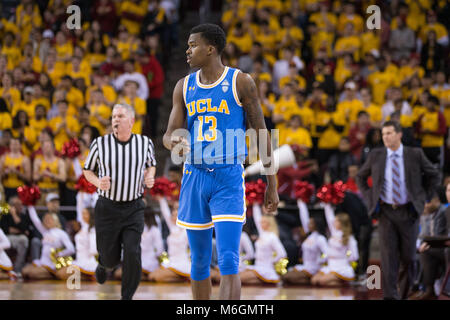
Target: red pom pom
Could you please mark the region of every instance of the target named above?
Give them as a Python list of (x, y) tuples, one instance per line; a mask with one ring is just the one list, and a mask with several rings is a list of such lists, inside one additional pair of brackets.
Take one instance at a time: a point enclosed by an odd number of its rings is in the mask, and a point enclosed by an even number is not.
[(86, 179), (84, 175), (81, 175), (78, 180), (75, 186), (75, 190), (76, 188), (77, 190), (91, 194), (95, 192), (96, 192), (97, 188), (96, 186), (92, 184)]
[(75, 139), (71, 139), (71, 140), (64, 143), (62, 149), (61, 155), (68, 158), (73, 159), (77, 157), (80, 153), (80, 147), (77, 140)]
[(172, 182), (165, 177), (159, 177), (155, 179), (155, 181), (154, 185), (149, 191), (152, 196), (156, 196), (173, 197), (176, 190), (178, 186), (175, 182)]
[(37, 201), (41, 196), (41, 194), (40, 190), (38, 186), (28, 186), (24, 185), (26, 186), (21, 186), (17, 188), (18, 195), (23, 204), (27, 206), (30, 205), (35, 205)]
[(294, 184), (295, 198), (301, 200), (306, 203), (309, 203), (312, 195), (313, 195), (314, 191), (314, 186), (306, 181), (295, 181)]
[(343, 202), (343, 200), (345, 196), (345, 192), (347, 189), (347, 185), (341, 181), (338, 181), (333, 184), (327, 184), (322, 186), (319, 190), (316, 195), (318, 199), (325, 203), (331, 203), (335, 205)]
[(245, 183), (245, 193), (246, 201), (248, 205), (252, 205), (256, 203), (261, 204), (264, 202), (264, 196), (266, 187), (266, 183), (261, 179), (256, 180), (258, 181), (253, 181)]

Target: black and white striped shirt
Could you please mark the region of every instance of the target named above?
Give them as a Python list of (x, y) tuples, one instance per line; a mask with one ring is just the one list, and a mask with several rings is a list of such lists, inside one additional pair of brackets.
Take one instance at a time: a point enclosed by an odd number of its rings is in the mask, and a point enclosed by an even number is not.
[(109, 134), (96, 138), (91, 144), (89, 154), (85, 162), (84, 169), (98, 173), (99, 178), (106, 176), (111, 177), (111, 187), (108, 191), (96, 190), (100, 195), (114, 201), (131, 201), (141, 197), (144, 191), (144, 172), (146, 168), (156, 166), (154, 147), (152, 141), (147, 137), (136, 134), (132, 134), (129, 140), (126, 142), (119, 141), (113, 134)]

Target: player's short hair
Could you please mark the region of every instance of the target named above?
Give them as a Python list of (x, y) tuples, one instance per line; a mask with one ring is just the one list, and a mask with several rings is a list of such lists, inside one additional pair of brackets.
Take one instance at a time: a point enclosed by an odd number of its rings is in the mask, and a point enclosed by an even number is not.
[(132, 115), (133, 118), (135, 118), (135, 111), (133, 107), (125, 103), (118, 103), (113, 106), (112, 111), (116, 108), (122, 108), (126, 109), (127, 112)]
[(189, 34), (200, 33), (202, 38), (206, 40), (208, 44), (213, 45), (216, 49), (219, 55), (222, 53), (226, 45), (226, 35), (223, 29), (219, 25), (208, 23), (204, 23), (206, 24), (201, 24), (192, 28)]

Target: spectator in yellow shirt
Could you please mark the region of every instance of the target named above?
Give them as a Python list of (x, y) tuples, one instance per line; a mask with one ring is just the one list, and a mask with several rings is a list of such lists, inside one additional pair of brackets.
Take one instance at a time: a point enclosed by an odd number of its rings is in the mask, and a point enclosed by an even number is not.
[(449, 39), (447, 30), (445, 26), (437, 21), (437, 17), (436, 13), (430, 10), (428, 13), (427, 18), (427, 24), (421, 28), (419, 37), (424, 44), (427, 40), (427, 36), (429, 32), (429, 31), (433, 31), (437, 34), (436, 35), (437, 42), (443, 46), (447, 46), (449, 43)]
[(146, 102), (137, 95), (138, 83), (131, 80), (127, 80), (123, 88), (123, 94), (119, 97), (118, 101), (119, 103), (123, 102), (133, 107), (136, 113), (136, 119), (132, 129), (132, 133), (138, 134), (142, 133), (143, 126), (146, 114)]
[(56, 33), (55, 42), (55, 47), (57, 54), (57, 61), (66, 62), (70, 61), (71, 56), (72, 58), (73, 52), (73, 46), (71, 42), (66, 38), (65, 34), (61, 31), (60, 31)]
[(8, 70), (11, 70), (18, 66), (21, 58), (21, 52), (19, 48), (14, 43), (16, 39), (15, 35), (11, 32), (7, 32), (4, 37), (3, 42), (2, 48), (0, 52), (1, 55), (5, 55), (7, 58), (7, 64)]
[(346, 53), (352, 54), (353, 58), (356, 62), (359, 62), (360, 58), (361, 39), (355, 35), (354, 29), (354, 25), (351, 23), (347, 23), (343, 32), (343, 36), (337, 39), (334, 50), (334, 54), (338, 59), (337, 66), (342, 62), (342, 58)]
[(7, 130), (12, 128), (12, 119), (11, 114), (9, 110), (5, 99), (1, 98), (0, 99), (0, 120), (1, 118), (0, 125), (0, 131), (2, 131)]
[(343, 114), (348, 123), (346, 126), (345, 132), (347, 133), (350, 126), (354, 124), (357, 120), (357, 116), (359, 112), (364, 110), (363, 102), (357, 98), (357, 93), (358, 93), (356, 84), (354, 81), (350, 81), (345, 84), (345, 96), (344, 100), (338, 103), (336, 109), (337, 107), (337, 112)]
[(55, 117), (50, 120), (49, 125), (53, 132), (54, 136), (54, 142), (56, 150), (61, 151), (63, 144), (73, 138), (77, 137), (80, 130), (78, 122), (75, 117), (68, 115), (68, 104), (69, 104), (67, 100), (61, 100), (57, 102), (59, 115)]
[(29, 125), (29, 117), (24, 110), (19, 110), (13, 119), (12, 128), (12, 136), (19, 139), (22, 143), (22, 151), (25, 155), (30, 156), (33, 149), (33, 147), (36, 142), (37, 137), (33, 129)]
[(238, 22), (230, 31), (227, 37), (227, 43), (233, 42), (240, 50), (243, 54), (245, 54), (249, 53), (252, 45), (253, 40), (249, 34), (249, 33), (245, 32), (241, 22)]
[(45, 62), (43, 67), (43, 71), (48, 75), (52, 82), (52, 86), (57, 86), (60, 80), (65, 74), (65, 63), (62, 61), (57, 61), (57, 54), (55, 48), (50, 48), (52, 49), (49, 49), (48, 53), (45, 59)]
[(444, 138), (446, 134), (446, 128), (445, 117), (439, 110), (439, 99), (434, 96), (429, 96), (427, 103), (427, 110), (418, 120), (416, 127), (416, 132), (421, 139), (421, 145), (425, 154), (432, 163), (437, 165), (442, 169), (443, 160), (443, 156), (441, 148), (444, 144)]
[(72, 78), (75, 82), (79, 77), (83, 79), (86, 86), (90, 86), (91, 84), (90, 77), (90, 73), (86, 72), (81, 69), (81, 61), (80, 57), (74, 55), (71, 59), (71, 63), (67, 65), (66, 74)]
[(370, 91), (368, 88), (364, 88), (360, 90), (361, 99), (363, 103), (364, 111), (365, 111), (369, 114), (371, 126), (375, 128), (381, 128), (382, 120), (382, 115), (381, 108), (380, 106), (373, 103), (372, 104), (372, 99)]
[(7, 103), (8, 107), (9, 110), (13, 110), (12, 109), (15, 105), (19, 104), (21, 100), (21, 96), (20, 92), (17, 88), (13, 86), (13, 77), (11, 73), (7, 72), (3, 75), (2, 80), (2, 85), (0, 88), (0, 97), (4, 98)]
[(311, 149), (312, 147), (312, 140), (309, 131), (305, 129), (302, 125), (302, 117), (298, 114), (293, 114), (289, 121), (289, 126), (283, 130), (280, 130), (280, 135), (279, 140), (280, 146), (285, 144), (302, 146)]
[(340, 15), (338, 19), (337, 28), (338, 33), (342, 34), (346, 32), (344, 31), (347, 27), (348, 23), (352, 24), (353, 28), (357, 34), (362, 33), (363, 29), (364, 22), (361, 16), (355, 12), (355, 5), (352, 3), (346, 3), (343, 8), (343, 12)]
[(298, 108), (294, 94), (293, 87), (291, 83), (286, 83), (282, 89), (282, 93), (278, 100), (275, 103), (274, 109), (272, 115), (272, 120), (275, 125), (276, 129), (282, 130), (286, 127), (286, 123), (290, 118), (290, 117)]
[(289, 46), (293, 46), (297, 48), (301, 47), (301, 42), (304, 38), (304, 35), (302, 29), (295, 25), (291, 14), (287, 13), (281, 18), (282, 24), (281, 28), (277, 34), (277, 39), (278, 43), (277, 48), (278, 50), (284, 47)]
[(89, 120), (90, 124), (98, 129), (101, 135), (105, 134), (106, 127), (110, 124), (111, 112), (111, 108), (105, 103), (105, 99), (103, 93), (101, 89), (97, 89), (92, 92), (90, 101), (87, 107), (90, 112), (90, 116)]
[(35, 110), (35, 115), (29, 122), (30, 126), (35, 132), (36, 136), (39, 136), (39, 134), (42, 130), (48, 126), (48, 122), (46, 116), (46, 108), (41, 104), (37, 104)]
[(379, 70), (369, 75), (368, 82), (370, 84), (375, 103), (379, 105), (384, 104), (386, 91), (391, 87), (398, 85), (399, 83), (398, 79), (396, 79), (396, 75), (391, 73), (386, 70), (387, 64), (385, 57), (380, 57), (377, 62), (378, 69)]
[[(80, 108), (84, 106), (84, 96), (82, 92), (80, 90), (73, 86), (73, 81), (71, 77), (67, 75), (63, 77), (62, 77), (59, 85), (58, 88), (64, 90), (66, 93), (66, 98), (64, 98), (68, 101), (69, 105), (71, 105), (77, 108)], [(72, 116), (72, 112), (69, 112)]]
[(138, 34), (140, 30), (141, 24), (147, 11), (148, 1), (138, 0), (133, 0), (129, 1), (124, 1), (118, 4), (120, 6), (119, 13), (121, 17), (120, 24), (125, 26), (130, 34), (134, 35)]
[(24, 100), (20, 103), (13, 106), (12, 113), (13, 118), (17, 113), (20, 109), (26, 112), (29, 117), (30, 118), (34, 118), (35, 108), (35, 104), (33, 101), (33, 97), (34, 91), (33, 87), (29, 86), (24, 89)]
[(305, 91), (306, 87), (306, 80), (300, 75), (296, 65), (292, 61), (289, 65), (289, 74), (279, 79), (279, 87), (282, 88), (286, 83), (290, 83), (294, 86), (293, 89), (295, 92), (300, 91)]

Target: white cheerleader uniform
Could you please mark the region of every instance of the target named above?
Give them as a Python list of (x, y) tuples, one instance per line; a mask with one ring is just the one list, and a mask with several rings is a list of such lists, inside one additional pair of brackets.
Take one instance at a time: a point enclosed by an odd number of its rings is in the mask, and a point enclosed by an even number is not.
[(328, 241), (327, 259), (328, 265), (321, 268), (320, 272), (327, 274), (331, 273), (343, 280), (350, 281), (355, 279), (355, 275), (354, 270), (350, 263), (359, 259), (359, 254), (356, 240), (351, 234), (346, 245), (342, 243), (343, 232), (334, 228), (333, 222), (334, 218), (334, 211), (331, 206), (328, 204), (324, 206), (326, 220), (331, 233), (331, 237)]
[(303, 264), (299, 264), (292, 267), (298, 271), (302, 271), (306, 272), (310, 276), (315, 275), (320, 269), (322, 263), (326, 260), (321, 256), (327, 254), (327, 241), (325, 237), (316, 231), (314, 231), (306, 238), (302, 244), (302, 254)]
[(188, 250), (189, 249), (188, 242), (187, 234), (185, 230), (175, 224), (173, 224), (170, 218), (170, 209), (167, 202), (166, 198), (161, 198), (160, 201), (161, 211), (169, 229), (170, 233), (167, 238), (168, 254), (169, 261), (167, 262), (165, 261), (161, 264), (163, 267), (171, 270), (177, 274), (184, 277), (190, 277), (191, 265)]
[(95, 270), (98, 264), (96, 258), (97, 253), (96, 244), (96, 232), (94, 226), (89, 230), (88, 225), (82, 225), (81, 230), (75, 235), (76, 253), (76, 259), (71, 263), (78, 267), (82, 273), (89, 275), (95, 275)]
[(149, 228), (146, 224), (141, 238), (141, 250), (142, 268), (144, 273), (147, 274), (151, 273), (159, 267), (159, 263), (158, 258), (163, 251), (163, 242), (161, 232), (157, 226), (152, 226)]
[(13, 265), (10, 259), (6, 253), (5, 250), (9, 248), (10, 248), (11, 244), (9, 240), (5, 234), (4, 233), (2, 229), (0, 229), (0, 271), (3, 270), (8, 272), (13, 270)]
[(69, 256), (74, 254), (75, 250), (74, 246), (66, 232), (58, 228), (53, 228), (49, 230), (44, 227), (41, 222), (34, 207), (35, 206), (27, 206), (30, 218), (37, 230), (43, 235), (42, 244), (41, 258), (33, 261), (34, 266), (41, 266), (47, 269), (49, 272), (53, 273), (57, 270), (55, 266), (51, 259), (51, 250), (60, 248), (64, 247), (64, 250), (58, 253), (58, 256)]
[(239, 268), (239, 272), (241, 272), (246, 269), (247, 265), (244, 264), (244, 261), (254, 259), (255, 252), (251, 241), (247, 233), (242, 231), (241, 235), (240, 246), (240, 257)]
[(288, 256), (278, 236), (272, 232), (264, 231), (261, 226), (261, 220), (262, 216), (261, 207), (258, 205), (253, 205), (253, 217), (259, 234), (259, 238), (255, 243), (255, 264), (247, 267), (248, 270), (252, 270), (257, 276), (261, 280), (268, 283), (277, 283), (280, 281), (280, 277), (276, 272), (274, 264), (280, 259)]

